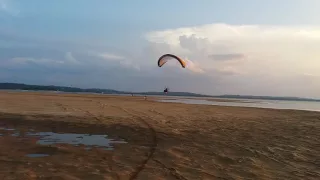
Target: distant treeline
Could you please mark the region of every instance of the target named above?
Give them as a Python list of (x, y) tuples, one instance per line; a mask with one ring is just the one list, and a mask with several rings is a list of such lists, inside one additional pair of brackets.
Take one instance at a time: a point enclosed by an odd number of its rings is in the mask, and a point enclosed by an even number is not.
[(31, 85), (15, 83), (0, 83), (0, 89), (15, 90), (23, 90), (42, 91), (53, 91), (72, 92), (82, 92), (101, 93), (120, 93), (120, 91), (111, 90), (103, 89), (85, 89), (73, 87), (56, 86), (52, 85), (48, 86), (42, 85)]
[[(73, 87), (60, 86), (48, 85), (50, 86), (42, 85), (30, 85), (19, 83), (0, 83), (0, 89), (7, 90), (19, 90), (40, 91), (51, 91), (72, 92), (92, 93), (115, 94), (125, 94), (146, 95), (163, 95), (163, 92), (130, 92), (120, 91), (109, 89), (90, 88), (88, 89)], [(203, 97), (211, 97), (211, 96), (192, 93), (184, 92), (169, 92), (171, 93), (167, 95), (174, 96), (184, 96)]]
[[(92, 88), (86, 89), (74, 87), (59, 86), (49, 85), (31, 85), (19, 83), (0, 83), (0, 89), (5, 90), (18, 90), (41, 91), (56, 91), (65, 92), (84, 93), (88, 93), (119, 94), (123, 94), (146, 95), (163, 95), (163, 92), (131, 92), (119, 91), (110, 89), (106, 89)], [(252, 99), (275, 100), (281, 100), (302, 101), (320, 101), (320, 100), (307, 98), (291, 97), (282, 97), (266, 96), (262, 96), (240, 95), (227, 95), (213, 96), (193, 93), (185, 92), (171, 92), (166, 95), (171, 96), (179, 96), (200, 97), (204, 97), (227, 98), (248, 99)]]

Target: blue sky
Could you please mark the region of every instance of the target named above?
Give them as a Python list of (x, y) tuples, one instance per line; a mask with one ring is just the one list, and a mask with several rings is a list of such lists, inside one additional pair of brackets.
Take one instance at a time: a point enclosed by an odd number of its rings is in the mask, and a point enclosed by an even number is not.
[[(317, 47), (320, 47), (320, 18), (319, 14), (320, 0), (271, 0), (267, 1), (245, 0), (240, 1), (230, 0), (177, 0), (149, 1), (145, 0), (129, 1), (94, 0), (57, 0), (53, 1), (33, 0), (0, 0), (0, 63), (0, 81), (46, 84), (69, 85), (83, 87), (97, 87), (139, 91), (160, 90), (167, 85), (177, 91), (190, 91), (209, 94), (225, 94), (290, 95), (312, 97), (320, 97), (319, 65)], [(174, 53), (188, 60), (189, 65), (186, 71), (173, 63), (160, 69), (156, 65), (157, 58), (164, 53)], [(224, 57), (221, 61), (217, 57)]]

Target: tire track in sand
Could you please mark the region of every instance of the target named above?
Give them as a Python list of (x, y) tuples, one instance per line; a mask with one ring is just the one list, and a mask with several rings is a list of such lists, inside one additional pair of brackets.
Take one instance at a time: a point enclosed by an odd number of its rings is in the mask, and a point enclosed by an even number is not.
[(56, 102), (55, 105), (61, 108), (64, 112), (68, 112), (70, 110), (73, 112), (85, 112), (86, 115), (91, 117), (93, 118), (100, 123), (103, 123), (103, 120), (102, 120), (96, 116), (92, 113), (86, 110), (84, 110), (80, 108), (76, 108), (72, 107), (72, 108), (67, 105), (66, 105), (59, 103)]
[[(144, 170), (146, 165), (153, 156), (156, 150), (157, 144), (158, 146), (158, 141), (155, 129), (143, 118), (142, 118), (138, 115), (135, 114), (124, 108), (118, 106), (110, 105), (110, 107), (113, 107), (119, 109), (128, 114), (139, 120), (139, 122), (146, 126), (148, 128), (152, 135), (152, 142), (149, 150), (148, 155), (146, 159), (142, 161), (143, 162), (139, 165), (138, 166), (134, 172), (132, 172), (129, 178), (129, 180), (133, 180), (137, 178), (140, 172)], [(104, 107), (104, 105), (103, 103), (99, 102), (100, 105), (103, 105), (102, 107)]]
[[(137, 167), (136, 171), (133, 172), (129, 179), (132, 180), (137, 178), (140, 172), (144, 170), (146, 165), (151, 159), (156, 163), (169, 172), (174, 177), (179, 180), (189, 180), (180, 174), (178, 172), (175, 168), (170, 168), (168, 167), (160, 161), (153, 158), (153, 156), (155, 152), (158, 145), (158, 140), (157, 133), (153, 127), (145, 120), (148, 119), (152, 119), (151, 117), (145, 114), (146, 113), (139, 112), (137, 113), (142, 113), (143, 118), (142, 119), (141, 115), (137, 115), (133, 113), (128, 111), (127, 109), (120, 107), (111, 105), (112, 107), (120, 109), (130, 115), (131, 115), (136, 118), (143, 124), (148, 127), (152, 135), (152, 144), (150, 147), (149, 153), (146, 159)], [(150, 112), (158, 113), (164, 116), (163, 114), (153, 110)], [(135, 111), (133, 110), (132, 110), (130, 111)]]
[(68, 111), (68, 108), (63, 105), (64, 104), (59, 103), (55, 103), (55, 105), (62, 109), (64, 112)]
[[(154, 128), (148, 123), (146, 119), (150, 119), (152, 118), (146, 115), (144, 113), (142, 118), (141, 115), (138, 115), (124, 108), (118, 106), (110, 105), (110, 107), (113, 107), (119, 109), (128, 114), (139, 120), (144, 126), (148, 127), (148, 128), (151, 133), (152, 137), (152, 141), (148, 154), (147, 158), (141, 162), (141, 164), (137, 167), (135, 171), (130, 174), (129, 180), (133, 180), (137, 178), (140, 172), (144, 170), (146, 165), (151, 159), (156, 163), (160, 165), (163, 168), (170, 172), (171, 175), (177, 179), (182, 180), (188, 180), (188, 179), (179, 174), (176, 169), (167, 167), (167, 166), (160, 161), (152, 158), (156, 150), (158, 143), (157, 133), (156, 132)], [(78, 108), (70, 108), (60, 103), (55, 104), (63, 109), (63, 111), (67, 111), (71, 109), (71, 111), (75, 112), (77, 111), (84, 112), (89, 116), (93, 118), (97, 121), (101, 123), (103, 122), (100, 118), (96, 117), (93, 113), (89, 112), (89, 111)], [(100, 102), (98, 102), (100, 108), (104, 108), (106, 105)], [(137, 112), (141, 114), (143, 112)], [(158, 113), (162, 115), (164, 114), (160, 113)], [(158, 112), (153, 112), (156, 113)]]
[[(170, 167), (169, 167), (159, 160), (154, 158), (151, 159), (158, 164), (171, 173), (171, 175), (173, 175), (176, 179), (183, 180), (188, 180), (187, 178), (182, 175), (178, 173), (177, 169)], [(172, 118), (172, 116), (168, 116), (162, 113), (155, 110), (156, 109), (152, 109), (150, 110), (149, 111), (149, 112), (162, 116), (166, 118)]]

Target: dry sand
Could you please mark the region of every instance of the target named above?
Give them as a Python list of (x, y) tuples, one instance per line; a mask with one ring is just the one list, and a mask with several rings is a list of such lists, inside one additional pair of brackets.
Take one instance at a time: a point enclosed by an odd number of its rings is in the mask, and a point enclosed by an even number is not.
[[(88, 151), (83, 148), (64, 144), (47, 146), (36, 144), (36, 139), (6, 136), (8, 132), (0, 131), (4, 135), (0, 137), (0, 180), (17, 179), (21, 180), (34, 179), (74, 180), (83, 179), (93, 180), (106, 179), (144, 179), (148, 180), (157, 179), (162, 180), (181, 179), (185, 180), (210, 179), (305, 179), (320, 179), (320, 113), (303, 111), (213, 106), (155, 102), (150, 99), (144, 102), (143, 97), (129, 97), (98, 95), (78, 95), (66, 94), (18, 92), (0, 92), (0, 123), (4, 126), (10, 127), (20, 130), (22, 134), (30, 127), (38, 131), (69, 132), (100, 134), (104, 133), (116, 139), (124, 139), (129, 143), (116, 145), (113, 151), (96, 148)], [(51, 156), (39, 158), (29, 158), (24, 155), (29, 153), (47, 153)]]

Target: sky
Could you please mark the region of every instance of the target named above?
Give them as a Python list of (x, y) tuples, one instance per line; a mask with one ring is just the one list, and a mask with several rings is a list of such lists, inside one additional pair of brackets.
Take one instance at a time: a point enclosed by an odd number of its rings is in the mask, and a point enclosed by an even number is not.
[[(53, 1), (33, 0), (0, 0), (0, 82), (11, 82), (35, 84), (73, 86), (84, 88), (105, 88), (128, 91), (162, 91), (166, 85), (173, 91), (183, 91), (213, 95), (229, 94), (254, 95), (292, 96), (320, 98), (320, 0), (240, 0), (179, 0), (171, 1), (167, 0), (157, 1), (142, 0), (128, 1), (96, 0), (57, 0)], [(161, 68), (157, 66), (157, 61), (160, 56), (167, 53), (175, 54), (187, 62), (187, 67), (183, 68), (174, 60), (169, 61)]]

